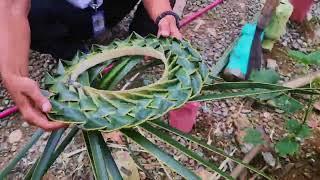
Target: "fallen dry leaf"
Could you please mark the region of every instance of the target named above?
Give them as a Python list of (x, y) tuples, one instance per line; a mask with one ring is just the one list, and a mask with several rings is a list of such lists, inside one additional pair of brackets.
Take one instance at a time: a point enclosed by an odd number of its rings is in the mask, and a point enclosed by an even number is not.
[(107, 133), (103, 133), (103, 138), (104, 136), (105, 141), (110, 140), (119, 144), (125, 144), (123, 140), (122, 133), (118, 131), (114, 131), (116, 132)]
[(319, 101), (314, 104), (314, 108), (319, 111), (320, 111), (320, 101)]
[(19, 129), (17, 130), (16, 130), (10, 133), (8, 140), (8, 142), (12, 144), (18, 142), (22, 139), (23, 135), (22, 131)]
[(43, 176), (42, 180), (54, 180), (58, 178), (49, 172), (47, 173)]
[(214, 175), (208, 171), (206, 170), (202, 167), (200, 167), (200, 168), (196, 170), (196, 174), (203, 180), (213, 180), (213, 178), (212, 178)]
[(308, 119), (307, 124), (310, 128), (315, 129), (319, 126), (319, 119), (316, 117), (318, 116), (313, 114), (309, 120)]
[(114, 153), (115, 160), (117, 165), (124, 180), (139, 180), (140, 178), (139, 172), (137, 166), (132, 158), (128, 152), (124, 151), (116, 151), (118, 152)]

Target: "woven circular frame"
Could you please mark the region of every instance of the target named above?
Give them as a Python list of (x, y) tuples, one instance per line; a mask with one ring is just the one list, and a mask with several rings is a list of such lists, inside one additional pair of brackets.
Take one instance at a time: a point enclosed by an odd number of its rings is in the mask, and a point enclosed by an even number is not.
[[(57, 72), (54, 76), (47, 74), (45, 82), (50, 93), (50, 98), (53, 108), (48, 117), (52, 120), (80, 126), (83, 130), (96, 130), (109, 132), (123, 128), (133, 127), (147, 120), (156, 119), (164, 115), (169, 111), (180, 107), (192, 98), (200, 93), (202, 87), (208, 76), (208, 67), (202, 62), (201, 57), (197, 51), (193, 49), (187, 41), (170, 38), (158, 38), (154, 36), (149, 36), (144, 38), (134, 33), (124, 41), (117, 40), (107, 46), (95, 46), (90, 54), (82, 55), (78, 55), (71, 61), (59, 62)], [(133, 60), (138, 56), (150, 56), (160, 60), (164, 63), (165, 69), (161, 79), (150, 85), (133, 89), (120, 91), (112, 91), (96, 89), (91, 86), (93, 81), (97, 76), (96, 70), (104, 63), (111, 61), (120, 61), (127, 59)]]

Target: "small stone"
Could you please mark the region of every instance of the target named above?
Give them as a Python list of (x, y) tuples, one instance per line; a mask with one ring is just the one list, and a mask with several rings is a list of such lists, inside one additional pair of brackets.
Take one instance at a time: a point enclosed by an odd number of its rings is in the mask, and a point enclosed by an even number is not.
[(268, 69), (277, 70), (279, 69), (279, 67), (276, 60), (272, 59), (267, 59), (267, 67)]
[(279, 109), (277, 109), (274, 111), (280, 114), (284, 113), (284, 111)]
[(245, 109), (244, 108), (241, 112), (245, 114), (251, 113), (251, 110)]
[(2, 101), (4, 102), (4, 105), (8, 105), (10, 101), (6, 99), (7, 100)]
[(225, 117), (229, 116), (228, 115), (228, 111), (223, 111), (222, 115)]
[(8, 143), (4, 142), (5, 143), (0, 143), (0, 152), (3, 151), (7, 150), (8, 148)]
[(300, 47), (299, 44), (296, 42), (294, 42), (292, 46), (293, 46), (293, 49), (294, 47), (297, 51)]
[(12, 144), (16, 142), (19, 142), (22, 138), (23, 135), (21, 130), (17, 129), (19, 130), (16, 130), (10, 133), (12, 134), (9, 135), (8, 142)]
[(263, 157), (266, 162), (272, 167), (275, 167), (276, 163), (276, 161), (272, 154), (269, 152), (262, 152)]
[(208, 28), (207, 30), (210, 35), (214, 37), (218, 36), (217, 35), (216, 29), (214, 28)]
[(22, 125), (22, 127), (26, 128), (30, 126), (29, 125), (27, 122), (23, 122)]
[(10, 151), (13, 152), (15, 152), (17, 150), (17, 146), (15, 145), (12, 146)]
[(285, 47), (289, 46), (288, 45), (287, 41), (285, 41), (281, 43), (283, 44), (282, 45)]
[(223, 102), (219, 105), (223, 108), (226, 108), (228, 106)]
[(33, 66), (28, 66), (29, 71), (31, 71), (35, 68)]
[(271, 114), (268, 112), (264, 112), (263, 115), (264, 118), (269, 119), (271, 118)]

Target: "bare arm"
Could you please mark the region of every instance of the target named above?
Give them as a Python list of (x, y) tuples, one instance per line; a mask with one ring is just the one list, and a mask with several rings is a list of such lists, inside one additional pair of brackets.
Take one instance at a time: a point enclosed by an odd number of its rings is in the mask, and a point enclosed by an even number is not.
[(23, 116), (23, 119), (32, 124), (41, 127), (46, 130), (50, 130), (62, 127), (60, 123), (49, 122), (44, 113), (50, 111), (51, 107), (50, 103), (47, 98), (42, 95), (36, 82), (28, 78), (28, 58), (30, 42), (30, 31), (28, 19), (28, 14), (30, 7), (30, 0), (0, 0), (0, 71), (1, 77), (12, 98), (15, 102)]
[[(158, 16), (162, 13), (166, 11), (172, 11), (172, 9), (170, 5), (170, 1), (168, 0), (143, 0), (144, 5), (149, 14), (149, 15), (154, 22)], [(163, 37), (173, 36), (179, 39), (183, 37), (182, 36), (177, 26), (176, 25), (176, 21), (174, 17), (172, 16), (166, 16), (160, 21), (158, 26), (159, 26), (158, 36), (165, 36)]]
[(27, 17), (30, 4), (29, 0), (1, 0), (0, 5), (0, 40), (1, 38), (0, 46), (0, 50), (1, 54), (0, 59), (0, 70), (2, 76), (5, 80), (7, 76), (16, 75), (27, 77), (28, 75), (27, 67), (28, 61), (28, 55), (30, 39), (30, 31)]

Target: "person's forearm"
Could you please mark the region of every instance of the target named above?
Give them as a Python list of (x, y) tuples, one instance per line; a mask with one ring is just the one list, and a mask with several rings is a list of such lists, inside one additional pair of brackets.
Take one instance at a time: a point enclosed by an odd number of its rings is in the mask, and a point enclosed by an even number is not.
[(30, 30), (28, 21), (27, 17), (27, 13), (29, 8), (29, 0), (21, 0), (15, 1), (5, 0), (1, 0), (0, 5), (0, 68), (0, 72), (3, 79), (4, 80), (13, 75), (22, 76), (28, 76), (28, 60), (30, 41)]
[(169, 10), (173, 10), (172, 9), (170, 5), (170, 1), (168, 0), (143, 0), (144, 5), (149, 14), (149, 15), (154, 22), (158, 16), (162, 13)]

